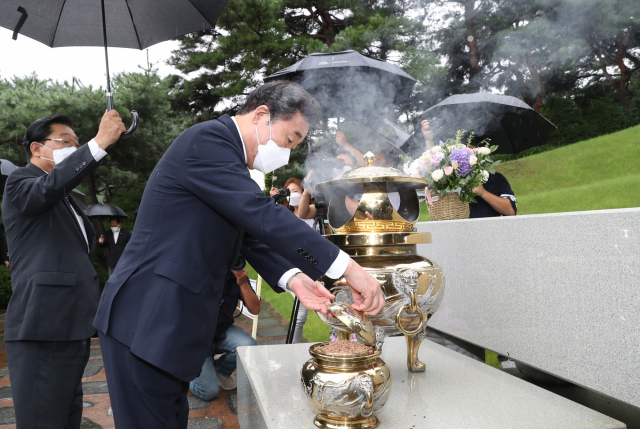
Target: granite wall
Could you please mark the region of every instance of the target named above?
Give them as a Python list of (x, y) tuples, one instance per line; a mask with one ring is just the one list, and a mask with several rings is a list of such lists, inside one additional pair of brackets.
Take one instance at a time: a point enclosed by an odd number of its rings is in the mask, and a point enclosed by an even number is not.
[(417, 230), (432, 233), (432, 243), (417, 246), (420, 254), (437, 262), (443, 269), (447, 282), (445, 295), (440, 308), (431, 320), (430, 326), (451, 335), (494, 351), (585, 387), (605, 394), (635, 406), (640, 406), (640, 208), (420, 223)]

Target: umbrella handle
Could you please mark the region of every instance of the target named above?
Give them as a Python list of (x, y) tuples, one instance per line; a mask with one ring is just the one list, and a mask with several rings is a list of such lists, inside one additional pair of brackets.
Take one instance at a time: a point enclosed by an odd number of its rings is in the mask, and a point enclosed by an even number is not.
[[(121, 134), (121, 138), (127, 138), (134, 134), (137, 129), (139, 114), (134, 110), (131, 111), (132, 119), (132, 124), (128, 130)], [(106, 92), (107, 102), (107, 109), (109, 111), (114, 109), (113, 97), (111, 92)]]

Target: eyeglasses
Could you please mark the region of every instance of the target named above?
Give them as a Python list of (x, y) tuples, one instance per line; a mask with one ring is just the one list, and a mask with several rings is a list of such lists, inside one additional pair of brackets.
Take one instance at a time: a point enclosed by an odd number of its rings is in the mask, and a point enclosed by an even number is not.
[(61, 142), (64, 147), (74, 147), (79, 148), (79, 142), (75, 140), (69, 139), (62, 139), (48, 138), (43, 140), (44, 141), (52, 141)]

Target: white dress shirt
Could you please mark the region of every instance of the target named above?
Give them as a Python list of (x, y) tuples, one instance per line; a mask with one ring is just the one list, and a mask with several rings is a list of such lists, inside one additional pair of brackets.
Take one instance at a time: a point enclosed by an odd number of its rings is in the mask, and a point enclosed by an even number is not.
[(118, 237), (119, 235), (120, 229), (119, 227), (117, 232), (114, 232), (112, 231), (114, 239), (114, 243), (117, 244)]
[[(337, 257), (329, 268), (325, 275), (333, 279), (339, 279), (343, 275), (347, 268), (350, 258), (345, 252), (341, 250)], [(302, 272), (299, 268), (294, 268), (287, 271), (283, 274), (278, 282), (278, 286), (283, 289), (287, 289), (286, 286), (291, 278), (298, 273)], [(235, 117), (231, 117), (236, 126), (241, 139), (245, 160), (245, 164), (248, 162), (246, 149), (242, 134)]]

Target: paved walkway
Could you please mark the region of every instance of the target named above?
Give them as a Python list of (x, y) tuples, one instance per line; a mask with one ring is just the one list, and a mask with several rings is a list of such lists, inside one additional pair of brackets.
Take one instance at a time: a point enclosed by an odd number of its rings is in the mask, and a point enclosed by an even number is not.
[[(113, 417), (109, 415), (110, 401), (99, 341), (98, 339), (91, 339), (91, 356), (85, 369), (83, 381), (84, 401), (83, 421), (81, 425), (82, 429), (97, 428), (110, 429), (114, 428)], [(189, 392), (190, 416), (188, 429), (240, 429), (237, 417), (237, 398), (236, 391), (226, 391), (221, 389), (218, 397), (212, 401), (205, 401), (201, 400)], [(11, 389), (10, 376), (8, 371), (4, 339), (4, 322), (5, 314), (0, 314), (0, 429), (16, 429)], [(267, 301), (263, 300), (257, 333), (257, 341), (261, 344), (269, 344), (284, 343), (288, 326)], [(236, 319), (236, 324), (250, 334), (253, 321), (243, 316)]]

